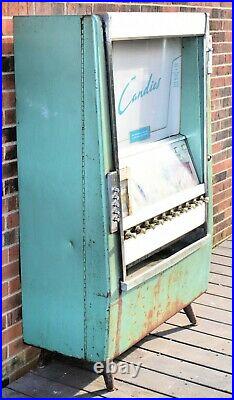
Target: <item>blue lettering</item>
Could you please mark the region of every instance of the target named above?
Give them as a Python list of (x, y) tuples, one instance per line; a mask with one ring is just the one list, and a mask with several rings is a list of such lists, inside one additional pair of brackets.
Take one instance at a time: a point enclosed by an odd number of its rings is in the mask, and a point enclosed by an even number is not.
[(157, 90), (158, 89), (160, 84), (161, 78), (158, 78), (160, 79), (154, 81), (153, 78), (153, 74), (150, 74), (150, 76), (145, 87), (138, 92), (133, 94), (130, 101), (124, 106), (122, 105), (123, 99), (132, 81), (136, 79), (136, 76), (132, 77), (128, 83), (127, 83), (122, 92), (119, 100), (118, 107), (118, 111), (119, 115), (122, 115), (128, 108), (128, 107), (136, 101), (139, 100), (153, 91)]
[(126, 110), (128, 108), (132, 101), (132, 98), (130, 101), (125, 107), (126, 108), (121, 109), (121, 103), (124, 95), (127, 89), (130, 84), (136, 77), (135, 75), (134, 78), (133, 76), (129, 82), (128, 82), (123, 91), (120, 97), (119, 103), (118, 106), (118, 111), (119, 115), (122, 115)]

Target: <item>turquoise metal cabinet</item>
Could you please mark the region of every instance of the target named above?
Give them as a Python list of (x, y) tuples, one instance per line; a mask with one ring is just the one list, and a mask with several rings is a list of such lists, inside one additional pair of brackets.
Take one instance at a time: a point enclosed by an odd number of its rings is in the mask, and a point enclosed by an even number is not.
[[(212, 221), (211, 186), (208, 97), (208, 76), (210, 65), (210, 51), (207, 16), (203, 14), (172, 13), (146, 14), (119, 13), (102, 16), (69, 16), (15, 17), (14, 22), (16, 87), (17, 105), (17, 135), (19, 174), (20, 220), (20, 241), (23, 307), (23, 333), (25, 342), (46, 349), (92, 362), (112, 360), (177, 312), (184, 308), (191, 322), (196, 323), (190, 303), (207, 289), (211, 245)], [(112, 387), (113, 381), (107, 381), (108, 387)]]

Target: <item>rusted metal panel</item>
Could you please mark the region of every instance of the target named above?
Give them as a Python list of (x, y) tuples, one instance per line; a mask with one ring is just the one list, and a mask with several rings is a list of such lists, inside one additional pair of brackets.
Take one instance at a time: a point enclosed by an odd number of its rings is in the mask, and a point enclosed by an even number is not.
[(109, 343), (108, 358), (112, 358), (120, 354), (145, 336), (151, 331), (182, 309), (190, 303), (207, 289), (208, 279), (208, 267), (210, 260), (210, 240), (205, 245), (195, 252), (183, 260), (154, 277), (140, 286), (122, 294), (117, 301), (112, 304), (110, 309), (111, 317), (111, 323), (109, 337)]

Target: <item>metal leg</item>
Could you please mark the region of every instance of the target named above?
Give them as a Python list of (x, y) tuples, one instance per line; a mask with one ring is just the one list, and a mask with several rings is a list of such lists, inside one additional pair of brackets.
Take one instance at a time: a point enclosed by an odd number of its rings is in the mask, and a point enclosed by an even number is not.
[(40, 367), (44, 367), (44, 366), (49, 364), (52, 358), (53, 353), (45, 349), (41, 349), (41, 351), (38, 361), (38, 366)]
[(108, 371), (107, 372), (106, 364), (104, 365), (103, 376), (106, 386), (107, 390), (112, 391), (115, 389), (114, 384), (114, 377), (112, 373)]
[(193, 310), (191, 304), (190, 304), (184, 308), (185, 313), (192, 325), (197, 325), (197, 321)]

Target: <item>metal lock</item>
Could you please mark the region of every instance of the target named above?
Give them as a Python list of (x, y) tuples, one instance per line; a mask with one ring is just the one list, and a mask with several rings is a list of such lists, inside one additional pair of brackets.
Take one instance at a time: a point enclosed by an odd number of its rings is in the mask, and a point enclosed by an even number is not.
[(120, 221), (121, 214), (120, 205), (120, 190), (118, 186), (118, 178), (117, 171), (115, 171), (107, 174), (107, 187), (108, 191), (109, 211), (109, 217), (110, 233), (112, 233), (117, 232), (118, 228), (118, 224)]

